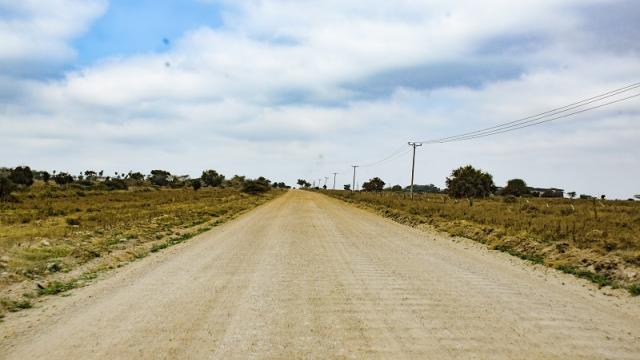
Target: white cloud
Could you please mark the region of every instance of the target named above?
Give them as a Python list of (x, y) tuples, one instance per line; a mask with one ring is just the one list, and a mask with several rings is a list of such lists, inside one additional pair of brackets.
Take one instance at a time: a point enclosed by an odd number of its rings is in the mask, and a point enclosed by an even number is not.
[(38, 73), (42, 72), (42, 67), (61, 64), (72, 59), (76, 55), (73, 49), (68, 42), (84, 32), (92, 21), (102, 14), (106, 8), (106, 3), (102, 0), (49, 0), (45, 1), (29, 0), (14, 1), (10, 0), (0, 0), (0, 50), (0, 71), (4, 73), (18, 72), (24, 75), (31, 75), (34, 71)]

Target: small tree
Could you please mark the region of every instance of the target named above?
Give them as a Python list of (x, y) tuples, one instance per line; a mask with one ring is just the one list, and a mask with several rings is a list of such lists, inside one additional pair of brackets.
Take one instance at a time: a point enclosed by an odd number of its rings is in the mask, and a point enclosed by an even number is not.
[(218, 187), (222, 185), (225, 179), (225, 175), (219, 174), (214, 170), (206, 170), (202, 172), (201, 178), (202, 182), (208, 186), (213, 187)]
[(384, 188), (385, 182), (380, 179), (381, 178), (375, 177), (374, 178), (369, 180), (369, 181), (362, 184), (362, 187), (364, 191), (374, 191), (378, 192), (383, 190)]
[(344, 190), (350, 191), (351, 189), (351, 184), (346, 184), (343, 186)]
[(171, 176), (170, 172), (162, 170), (152, 170), (150, 176), (149, 174), (148, 179), (153, 185), (160, 186), (166, 186), (170, 184), (169, 177)]
[(47, 171), (43, 171), (42, 174), (42, 178), (45, 183), (48, 184), (49, 180), (50, 182), (51, 176)]
[(311, 186), (311, 184), (305, 180), (303, 179), (298, 179), (297, 182), (297, 184), (301, 187), (307, 188)]
[(601, 195), (601, 200), (605, 200), (606, 196), (607, 195), (602, 194), (604, 195)]
[(19, 166), (13, 169), (12, 169), (10, 173), (9, 178), (14, 184), (21, 185), (28, 187), (32, 185), (34, 181), (33, 178), (33, 173), (30, 168), (31, 167), (26, 166), (22, 167), (23, 166)]
[(138, 172), (130, 172), (128, 175), (129, 178), (136, 181), (142, 181), (144, 180), (144, 176), (142, 173)]
[(574, 191), (569, 192), (567, 193), (571, 199), (574, 199), (576, 197), (577, 193)]
[(522, 195), (529, 194), (529, 189), (525, 181), (521, 179), (512, 179), (507, 182), (507, 186), (503, 189), (502, 194), (505, 195), (512, 195), (517, 197)]
[(402, 186), (398, 185), (393, 185), (395, 186), (391, 187), (391, 191), (396, 192), (401, 192), (402, 190)]
[(194, 191), (195, 191), (199, 190), (202, 186), (202, 184), (200, 180), (198, 179), (196, 179), (191, 182), (191, 185)]
[(455, 198), (461, 198), (466, 197), (470, 198), (475, 197), (485, 197), (492, 193), (495, 189), (492, 177), (490, 174), (474, 168), (470, 165), (469, 165), (453, 170), (451, 176), (446, 178), (447, 192), (449, 195)]
[(0, 177), (0, 200), (3, 201), (10, 199), (11, 192), (16, 191), (17, 187), (9, 178), (5, 177)]

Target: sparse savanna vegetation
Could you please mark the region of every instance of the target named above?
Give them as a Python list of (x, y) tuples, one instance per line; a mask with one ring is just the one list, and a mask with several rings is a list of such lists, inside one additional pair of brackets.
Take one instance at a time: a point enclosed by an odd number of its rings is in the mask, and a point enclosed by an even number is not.
[(558, 196), (559, 189), (544, 190), (540, 192), (532, 191), (522, 179), (512, 179), (504, 189), (495, 188), (490, 174), (465, 166), (454, 171), (447, 181), (448, 188), (439, 193), (427, 192), (418, 193), (412, 201), (405, 191), (363, 191), (359, 192), (343, 191), (326, 191), (329, 195), (374, 211), (399, 222), (413, 226), (431, 226), (438, 230), (478, 241), (490, 247), (538, 264), (542, 264), (591, 281), (601, 286), (624, 287), (633, 295), (640, 295), (640, 203), (632, 200), (606, 200), (602, 197), (585, 197), (574, 199), (575, 193), (569, 194), (570, 198)]
[(281, 194), (277, 189), (288, 188), (284, 183), (273, 183), (263, 177), (252, 181), (236, 175), (230, 181), (213, 171), (204, 171), (202, 180), (173, 176), (167, 171), (155, 170), (147, 177), (139, 173), (120, 174), (107, 178), (99, 172), (87, 171), (76, 177), (63, 172), (44, 179), (41, 172), (24, 171), (22, 167), (16, 176), (5, 176), (17, 173), (11, 169), (1, 169), (0, 174), (2, 197), (0, 204), (0, 313), (31, 307), (31, 297), (61, 293), (90, 281), (102, 270), (116, 267), (180, 242), (220, 224)]

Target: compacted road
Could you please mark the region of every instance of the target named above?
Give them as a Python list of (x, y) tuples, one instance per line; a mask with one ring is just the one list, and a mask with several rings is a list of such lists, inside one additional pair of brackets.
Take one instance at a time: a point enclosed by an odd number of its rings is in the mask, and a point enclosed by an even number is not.
[(471, 242), (408, 228), (320, 194), (300, 191), (290, 192), (223, 226), (113, 272), (93, 285), (73, 291), (70, 297), (54, 297), (33, 309), (9, 316), (0, 326), (0, 358), (18, 359), (257, 358), (409, 358), (432, 359), (465, 358), (509, 359), (522, 358), (607, 358), (640, 359), (640, 299), (608, 295), (566, 275), (536, 267)]

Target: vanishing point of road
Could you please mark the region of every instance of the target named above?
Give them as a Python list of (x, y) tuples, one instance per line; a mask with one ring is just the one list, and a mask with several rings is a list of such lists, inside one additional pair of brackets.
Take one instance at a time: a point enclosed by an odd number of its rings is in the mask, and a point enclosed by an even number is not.
[(608, 295), (575, 278), (537, 267), (474, 243), (400, 225), (320, 194), (302, 191), (289, 191), (285, 195), (209, 232), (114, 271), (104, 279), (64, 297), (53, 297), (36, 308), (16, 314), (0, 325), (0, 359), (103, 359), (330, 358), (448, 359), (452, 358), (529, 359), (607, 358), (640, 359), (640, 299)]

